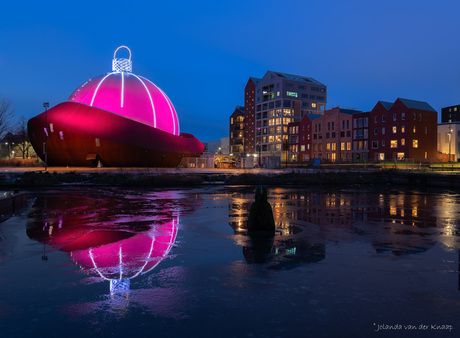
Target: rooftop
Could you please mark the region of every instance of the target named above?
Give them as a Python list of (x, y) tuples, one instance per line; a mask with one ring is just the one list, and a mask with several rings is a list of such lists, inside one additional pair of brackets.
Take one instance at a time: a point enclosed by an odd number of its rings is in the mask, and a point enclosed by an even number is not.
[(412, 109), (423, 110), (427, 111), (431, 111), (436, 112), (436, 110), (430, 105), (427, 102), (421, 101), (412, 100), (408, 99), (398, 98), (407, 108)]
[(325, 85), (316, 80), (310, 77), (308, 77), (297, 75), (290, 74), (279, 72), (271, 71), (266, 72), (270, 73), (275, 75), (281, 78), (293, 81), (299, 82), (312, 84), (324, 86)]

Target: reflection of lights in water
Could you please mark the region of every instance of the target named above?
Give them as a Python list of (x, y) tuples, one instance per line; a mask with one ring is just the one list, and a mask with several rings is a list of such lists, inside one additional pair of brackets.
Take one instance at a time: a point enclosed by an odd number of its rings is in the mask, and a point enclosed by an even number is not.
[(130, 291), (130, 279), (128, 278), (123, 278), (119, 279), (111, 279), (110, 282), (110, 292), (111, 294)]
[(397, 214), (397, 209), (395, 205), (390, 205), (390, 215), (393, 216)]

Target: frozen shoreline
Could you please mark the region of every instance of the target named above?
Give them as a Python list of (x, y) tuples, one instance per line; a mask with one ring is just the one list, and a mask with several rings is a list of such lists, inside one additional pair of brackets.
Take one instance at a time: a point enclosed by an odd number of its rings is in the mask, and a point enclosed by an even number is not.
[(310, 169), (249, 169), (245, 170), (237, 169), (190, 169), (138, 168), (76, 168), (52, 167), (45, 171), (40, 167), (2, 167), (0, 171), (0, 183), (1, 187), (18, 188), (51, 187), (70, 185), (86, 186), (99, 185), (122, 186), (169, 187), (198, 186), (203, 185), (256, 185), (260, 184), (281, 186), (286, 185), (292, 186), (303, 185), (384, 185), (426, 187), (436, 187), (454, 189), (460, 189), (459, 173), (453, 172), (437, 172), (389, 169), (385, 170), (360, 170)]

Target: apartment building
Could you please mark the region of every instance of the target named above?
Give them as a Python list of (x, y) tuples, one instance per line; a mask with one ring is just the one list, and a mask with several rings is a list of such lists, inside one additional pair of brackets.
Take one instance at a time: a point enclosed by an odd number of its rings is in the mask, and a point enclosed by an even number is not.
[(460, 105), (454, 105), (456, 106), (451, 106), (445, 107), (441, 109), (441, 122), (444, 123), (460, 122)]
[(347, 109), (337, 107), (326, 111), (320, 116), (312, 121), (312, 132), (313, 136), (312, 145), (312, 152), (313, 158), (318, 158), (329, 161), (341, 163), (344, 162), (351, 162), (353, 152), (352, 145), (353, 139), (352, 135), (353, 129), (353, 115), (363, 113), (362, 111)]
[[(264, 157), (273, 156), (279, 156), (283, 162), (287, 160), (289, 155), (288, 149), (289, 139), (289, 122), (299, 122), (305, 114), (321, 114), (325, 109), (327, 101), (327, 87), (313, 78), (277, 72), (269, 71), (261, 79), (250, 78), (245, 89), (245, 104), (255, 102), (255, 123), (253, 140), (251, 132), (247, 132), (248, 139), (244, 141), (248, 142), (247, 153), (260, 154), (262, 164), (266, 163)], [(244, 125), (252, 130), (252, 122)], [(253, 141), (255, 145), (254, 149), (249, 146)]]
[(372, 160), (386, 160), (393, 159), (402, 160), (408, 158), (419, 161), (437, 158), (437, 111), (426, 102), (399, 98), (393, 103), (379, 101), (370, 113), (369, 120), (369, 141), (370, 145), (369, 152), (369, 158)]
[(229, 149), (230, 154), (237, 155), (244, 153), (244, 145), (245, 137), (244, 139), (245, 121), (245, 111), (244, 107), (240, 106), (236, 106), (234, 111), (230, 116)]

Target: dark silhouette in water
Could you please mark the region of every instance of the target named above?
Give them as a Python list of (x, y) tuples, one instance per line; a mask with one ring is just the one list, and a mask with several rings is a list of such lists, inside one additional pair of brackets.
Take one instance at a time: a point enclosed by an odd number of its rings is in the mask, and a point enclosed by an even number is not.
[(275, 224), (272, 209), (270, 204), (267, 200), (267, 188), (261, 185), (256, 188), (255, 193), (255, 202), (252, 203), (250, 210), (247, 226), (248, 232), (261, 231), (275, 233)]

